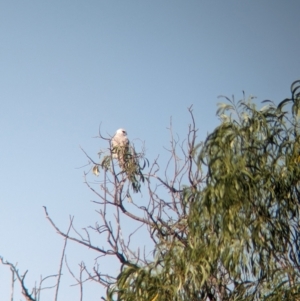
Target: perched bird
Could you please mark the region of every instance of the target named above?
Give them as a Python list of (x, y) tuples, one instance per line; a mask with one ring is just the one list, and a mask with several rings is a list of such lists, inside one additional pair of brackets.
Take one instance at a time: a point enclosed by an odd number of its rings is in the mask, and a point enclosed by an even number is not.
[(129, 149), (129, 141), (128, 139), (126, 130), (125, 130), (121, 128), (117, 130), (111, 141), (111, 148), (112, 156), (114, 159), (118, 159), (120, 167), (124, 170), (126, 159), (127, 155), (128, 157)]
[[(135, 153), (134, 145), (129, 143), (126, 130), (121, 128), (116, 131), (110, 142), (110, 154), (105, 156), (100, 163), (95, 165), (92, 170), (97, 177), (100, 173), (99, 169), (110, 170), (111, 163), (113, 163), (111, 159), (117, 159), (120, 167), (121, 171), (114, 175), (118, 178), (120, 174), (125, 182), (127, 180), (132, 184), (132, 188), (135, 193), (140, 192), (140, 188), (141, 186), (140, 182), (144, 182), (144, 175), (142, 174), (142, 170), (145, 166), (145, 162), (143, 167), (140, 167), (139, 162), (140, 154)], [(127, 198), (129, 202), (132, 202), (131, 196), (127, 190)], [(100, 152), (99, 155), (100, 156), (102, 152)]]
[[(111, 153), (113, 159), (117, 159), (120, 167), (123, 173), (126, 174), (127, 178), (131, 183), (134, 192), (139, 192), (141, 186), (140, 181), (144, 182), (144, 177), (141, 171), (141, 168), (139, 164), (139, 157), (135, 150), (133, 145), (129, 143), (126, 130), (121, 128), (117, 130), (115, 134), (111, 140)], [(128, 194), (130, 197), (129, 193)]]

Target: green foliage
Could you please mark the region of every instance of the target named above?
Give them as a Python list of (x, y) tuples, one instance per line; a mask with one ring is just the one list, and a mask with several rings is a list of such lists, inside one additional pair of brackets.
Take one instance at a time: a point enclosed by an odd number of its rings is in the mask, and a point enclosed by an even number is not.
[(172, 226), (165, 227), (157, 221), (152, 225), (156, 235), (155, 259), (140, 265), (125, 263), (115, 284), (108, 288), (108, 300), (147, 300), (151, 301), (216, 300), (300, 300), (299, 221), (300, 181), (300, 141), (298, 116), (300, 105), (300, 81), (296, 81), (291, 86), (292, 97), (283, 101), (276, 106), (268, 100), (262, 109), (257, 109), (252, 98), (236, 102), (227, 98), (228, 103), (219, 105), (218, 113), (222, 122), (207, 138), (201, 147), (186, 151), (194, 157), (190, 161), (190, 169), (206, 170), (205, 184), (199, 180), (196, 185), (192, 182), (181, 191), (179, 187), (174, 193), (180, 192), (182, 215), (178, 220), (172, 220)]

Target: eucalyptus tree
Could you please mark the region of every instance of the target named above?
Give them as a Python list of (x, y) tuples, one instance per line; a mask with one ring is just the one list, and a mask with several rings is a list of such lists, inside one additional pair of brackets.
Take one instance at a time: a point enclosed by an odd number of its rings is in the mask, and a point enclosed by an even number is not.
[[(180, 142), (170, 127), (171, 139), (169, 152), (170, 156), (165, 169), (161, 168), (158, 158), (149, 164), (142, 145), (140, 150), (133, 143), (117, 151), (122, 154), (122, 164), (115, 159), (110, 137), (98, 136), (107, 144), (107, 148), (99, 152), (100, 159), (96, 160), (86, 153), (91, 168), (85, 173), (86, 184), (97, 197), (93, 202), (98, 208), (99, 220), (82, 231), (75, 230), (72, 217), (67, 233), (59, 229), (45, 208), (46, 217), (59, 234), (67, 240), (74, 241), (98, 254), (95, 266), (89, 267), (81, 262), (80, 278), (75, 278), (81, 289), (86, 281), (91, 280), (105, 287), (107, 293), (103, 300), (150, 301), (178, 301), (291, 300), (300, 300), (300, 240), (299, 235), (300, 169), (300, 134), (299, 130), (300, 102), (300, 80), (291, 85), (291, 96), (276, 105), (270, 101), (264, 101), (262, 108), (257, 108), (253, 96), (239, 101), (225, 97), (217, 112), (221, 122), (203, 142), (198, 141), (193, 111), (189, 108), (191, 120), (186, 139)], [(118, 274), (105, 270), (102, 262), (114, 259), (119, 266)], [(20, 280), (23, 292), (28, 300), (39, 300), (29, 293), (24, 282), (25, 274)], [(60, 262), (59, 276), (64, 262)], [(60, 276), (56, 288), (57, 299)], [(141, 235), (147, 243), (140, 242)], [(67, 252), (65, 243), (63, 255)]]
[[(154, 205), (146, 210), (149, 233), (154, 243), (154, 255), (153, 260), (124, 262), (115, 283), (108, 286), (108, 300), (115, 300), (237, 300), (300, 300), (299, 241), (300, 145), (299, 126), (300, 92), (300, 81), (295, 81), (291, 87), (292, 96), (277, 105), (270, 101), (266, 101), (264, 106), (258, 110), (251, 97), (237, 102), (226, 97), (227, 102), (219, 105), (220, 125), (207, 138), (202, 144), (196, 145), (196, 130), (194, 124), (189, 128), (187, 149), (183, 149), (184, 157), (183, 166), (176, 165), (177, 154), (174, 147), (172, 152), (175, 163), (175, 177), (168, 181), (161, 181), (170, 194), (170, 201), (150, 198)], [(174, 213), (164, 215), (166, 207)], [(150, 180), (157, 177), (150, 173)]]

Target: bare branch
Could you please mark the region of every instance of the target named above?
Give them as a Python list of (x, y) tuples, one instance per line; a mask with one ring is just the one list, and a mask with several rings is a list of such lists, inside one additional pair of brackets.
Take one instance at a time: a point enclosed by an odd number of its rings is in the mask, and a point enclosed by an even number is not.
[(0, 260), (3, 265), (7, 265), (11, 267), (9, 268), (13, 271), (17, 278), (20, 284), (22, 289), (22, 293), (26, 300), (27, 301), (37, 301), (37, 300), (33, 298), (31, 294), (29, 293), (27, 288), (26, 287), (24, 282), (25, 280), (26, 275), (28, 271), (25, 272), (24, 275), (20, 275), (18, 269), (17, 271), (16, 266), (11, 263), (7, 261), (4, 262), (3, 258), (1, 257), (0, 256)]
[[(61, 275), (63, 266), (63, 260), (65, 253), (67, 244), (67, 240), (69, 235), (69, 233), (73, 224), (73, 217), (70, 217), (70, 222), (69, 227), (66, 234), (65, 239), (64, 246), (62, 252), (59, 268), (57, 283), (56, 287), (55, 298), (54, 300), (57, 301), (59, 288), (60, 284)], [(46, 207), (44, 207), (46, 212)]]
[(14, 297), (14, 284), (16, 280), (15, 276), (15, 272), (13, 268), (11, 266), (10, 269), (12, 273), (11, 288), (11, 301), (13, 301)]

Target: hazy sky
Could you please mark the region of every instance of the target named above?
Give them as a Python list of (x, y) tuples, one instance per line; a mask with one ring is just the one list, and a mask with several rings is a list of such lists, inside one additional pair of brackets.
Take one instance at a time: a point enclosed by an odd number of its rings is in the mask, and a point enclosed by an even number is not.
[[(89, 201), (97, 199), (83, 183), (83, 167), (88, 161), (79, 146), (95, 159), (100, 148), (108, 147), (103, 141), (93, 138), (98, 135), (99, 124), (104, 134), (111, 135), (120, 127), (126, 128), (130, 139), (145, 141), (147, 156), (151, 162), (158, 154), (163, 165), (167, 157), (165, 149), (169, 144), (169, 125), (171, 116), (175, 132), (184, 140), (190, 120), (187, 109), (192, 103), (201, 141), (219, 122), (215, 114), (220, 94), (242, 98), (242, 91), (257, 96), (259, 102), (267, 98), (278, 102), (289, 95), (290, 84), (299, 77), (300, 63), (299, 20), (300, 2), (296, 0), (242, 1), (176, 1), (109, 1), (95, 0), (9, 1), (1, 0), (0, 5), (0, 133), (1, 145), (0, 170), (0, 257), (17, 264), (21, 273), (28, 269), (28, 287), (32, 287), (39, 277), (57, 273), (63, 241), (50, 226), (45, 217), (42, 206), (47, 206), (50, 215), (62, 229), (67, 230), (70, 215), (75, 216), (75, 224), (80, 229), (94, 223), (98, 218), (95, 212), (98, 208)], [(98, 254), (70, 243), (66, 252), (74, 270), (82, 259), (91, 265)], [(59, 300), (78, 300), (78, 287), (68, 287), (73, 283), (66, 270)], [(0, 288), (1, 300), (10, 300), (10, 273), (8, 267), (0, 266)], [(95, 285), (85, 291), (85, 300), (99, 300), (103, 290)]]

